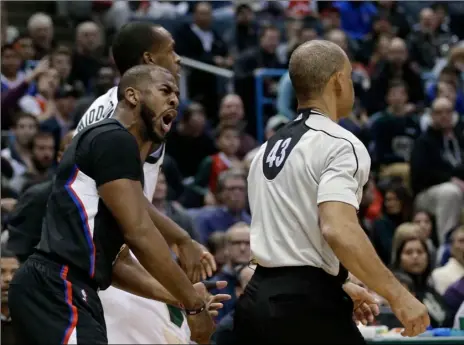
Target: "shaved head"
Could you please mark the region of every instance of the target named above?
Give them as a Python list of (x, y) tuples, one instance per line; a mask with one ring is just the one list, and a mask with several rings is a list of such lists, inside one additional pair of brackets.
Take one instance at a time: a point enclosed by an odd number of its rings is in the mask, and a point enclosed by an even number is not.
[(321, 95), (330, 79), (335, 73), (343, 70), (347, 57), (343, 50), (337, 44), (323, 40), (312, 40), (301, 45), (295, 50), (291, 56), (289, 66), (289, 74), (298, 100), (307, 99), (314, 99)]
[(171, 82), (175, 83), (175, 79), (171, 72), (164, 68), (156, 65), (138, 65), (131, 68), (125, 72), (120, 81), (118, 88), (118, 100), (124, 99), (124, 95), (127, 88), (131, 87), (138, 90), (142, 90), (147, 88), (149, 83), (156, 81), (161, 78), (166, 78)]

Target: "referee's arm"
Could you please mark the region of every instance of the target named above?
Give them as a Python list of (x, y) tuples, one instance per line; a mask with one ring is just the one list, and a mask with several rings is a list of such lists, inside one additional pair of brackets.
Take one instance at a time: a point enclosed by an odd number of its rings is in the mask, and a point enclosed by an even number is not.
[(404, 288), (382, 262), (376, 253), (369, 239), (359, 224), (357, 216), (358, 203), (356, 194), (362, 189), (363, 180), (367, 178), (369, 171), (369, 160), (366, 152), (355, 152), (354, 147), (347, 143), (337, 148), (336, 154), (323, 170), (318, 189), (318, 202), (320, 225), (323, 236), (343, 265), (353, 274), (370, 288), (389, 301), (393, 300), (403, 293)]

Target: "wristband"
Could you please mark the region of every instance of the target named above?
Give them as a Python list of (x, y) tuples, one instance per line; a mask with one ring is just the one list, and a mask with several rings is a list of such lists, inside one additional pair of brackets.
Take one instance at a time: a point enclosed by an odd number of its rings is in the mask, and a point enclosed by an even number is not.
[(187, 309), (181, 305), (180, 306), (185, 312), (187, 316), (193, 316), (202, 313), (206, 308), (206, 304), (203, 304), (201, 308), (195, 309)]

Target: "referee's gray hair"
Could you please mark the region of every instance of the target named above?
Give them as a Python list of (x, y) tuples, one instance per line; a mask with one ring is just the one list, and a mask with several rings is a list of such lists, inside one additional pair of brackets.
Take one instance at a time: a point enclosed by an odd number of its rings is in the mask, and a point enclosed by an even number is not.
[(246, 175), (244, 171), (240, 169), (229, 169), (219, 174), (217, 182), (217, 186), (216, 193), (219, 193), (223, 191), (226, 181), (230, 179), (243, 179), (246, 183)]
[(312, 40), (302, 44), (292, 53), (289, 64), (289, 75), (293, 85), (297, 98), (303, 100), (308, 100), (321, 95), (328, 82), (334, 73), (342, 70), (346, 59), (346, 55), (342, 49), (334, 43), (324, 40)]

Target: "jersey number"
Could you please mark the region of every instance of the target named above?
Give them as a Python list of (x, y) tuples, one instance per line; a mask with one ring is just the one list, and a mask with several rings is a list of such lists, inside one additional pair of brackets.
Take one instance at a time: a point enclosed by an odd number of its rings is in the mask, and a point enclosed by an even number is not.
[(269, 168), (273, 167), (275, 162), (275, 166), (278, 167), (281, 165), (284, 160), (286, 156), (286, 151), (291, 141), (291, 138), (288, 138), (284, 140), (281, 139), (276, 142), (266, 158), (266, 164), (268, 164)]

